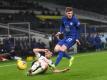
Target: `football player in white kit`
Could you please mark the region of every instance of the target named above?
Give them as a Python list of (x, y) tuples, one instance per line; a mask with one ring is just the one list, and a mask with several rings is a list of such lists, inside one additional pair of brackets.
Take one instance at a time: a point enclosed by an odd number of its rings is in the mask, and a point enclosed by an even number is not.
[[(29, 76), (34, 75), (45, 72), (48, 68), (48, 66), (50, 66), (52, 70), (52, 72), (59, 73), (60, 72), (64, 72), (69, 70), (69, 68), (64, 68), (66, 69), (60, 70), (56, 69), (55, 66), (50, 58), (52, 57), (52, 52), (47, 49), (42, 49), (37, 48), (33, 49), (33, 51), (35, 54), (37, 58), (37, 61), (33, 62), (32, 66), (31, 67), (28, 72), (28, 75), (31, 75)], [(45, 56), (43, 56), (39, 53), (42, 52), (44, 52)]]

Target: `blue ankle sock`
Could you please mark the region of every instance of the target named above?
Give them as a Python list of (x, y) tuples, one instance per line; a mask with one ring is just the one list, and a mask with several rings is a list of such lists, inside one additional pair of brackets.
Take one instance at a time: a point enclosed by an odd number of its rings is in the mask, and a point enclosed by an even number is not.
[(58, 52), (58, 56), (55, 63), (55, 66), (57, 66), (61, 60), (63, 56), (64, 52), (60, 51)]

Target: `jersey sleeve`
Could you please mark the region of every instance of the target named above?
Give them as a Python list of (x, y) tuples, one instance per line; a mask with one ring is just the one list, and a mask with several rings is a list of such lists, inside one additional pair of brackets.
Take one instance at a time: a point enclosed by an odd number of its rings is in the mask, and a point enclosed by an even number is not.
[(75, 16), (75, 20), (73, 21), (75, 21), (75, 25), (77, 30), (77, 34), (76, 38), (79, 39), (79, 34), (80, 26), (80, 22)]
[(40, 58), (41, 56), (41, 54), (37, 52), (36, 55), (37, 58)]
[(75, 25), (78, 29), (80, 26), (80, 22), (76, 17), (75, 19)]
[(78, 39), (78, 41), (80, 36), (79, 29), (77, 32), (76, 39)]

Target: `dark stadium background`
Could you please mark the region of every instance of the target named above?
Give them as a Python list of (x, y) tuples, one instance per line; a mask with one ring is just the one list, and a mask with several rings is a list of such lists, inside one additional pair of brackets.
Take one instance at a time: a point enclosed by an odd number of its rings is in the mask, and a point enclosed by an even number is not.
[[(107, 80), (107, 0), (0, 0), (0, 80)], [(79, 45), (75, 44), (73, 47), (68, 50), (68, 54), (72, 55), (73, 54), (75, 58), (71, 67), (69, 67), (70, 71), (63, 73), (53, 73), (49, 70), (44, 74), (32, 76), (27, 76), (27, 72), (31, 66), (31, 64), (35, 59), (35, 57), (32, 50), (34, 48), (47, 48), (53, 51), (55, 46), (58, 41), (55, 35), (59, 30), (60, 25), (61, 21), (61, 17), (64, 16), (64, 11), (66, 6), (71, 6), (73, 7), (74, 15), (78, 18), (81, 23), (79, 33), (80, 37), (79, 38), (81, 45)], [(19, 70), (17, 66), (17, 60), (21, 57), (27, 64), (27, 68), (23, 70)], [(61, 69), (66, 68), (68, 68), (68, 60), (63, 58), (57, 68)], [(55, 62), (57, 55), (55, 52), (52, 58), (53, 62)], [(60, 35), (60, 38), (63, 38), (63, 35)]]
[[(74, 10), (75, 15), (78, 17), (81, 23), (80, 36), (80, 40), (81, 44), (82, 45), (78, 46), (78, 52), (92, 51), (96, 51), (96, 45), (93, 43), (96, 35), (100, 36), (100, 40), (102, 38), (104, 38), (104, 41), (100, 43), (100, 49), (98, 50), (103, 50), (107, 49), (107, 5), (106, 6), (107, 1), (105, 0), (50, 0), (52, 1), (48, 0), (0, 0), (0, 54), (3, 54), (3, 56), (7, 57), (10, 59), (14, 58), (14, 56), (20, 56), (23, 58), (25, 58), (30, 55), (34, 55), (32, 53), (32, 49), (37, 47), (44, 48), (48, 48), (52, 50), (57, 42), (57, 40), (54, 35), (59, 29), (61, 17), (64, 16), (64, 10), (66, 6), (72, 6)], [(92, 40), (92, 41), (90, 40), (91, 38)]]

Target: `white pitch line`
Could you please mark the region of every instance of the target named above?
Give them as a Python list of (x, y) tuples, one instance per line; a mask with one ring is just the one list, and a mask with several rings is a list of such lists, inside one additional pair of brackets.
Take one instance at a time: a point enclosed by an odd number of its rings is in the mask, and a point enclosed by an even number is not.
[(77, 57), (83, 56), (87, 56), (98, 55), (95, 53), (88, 53), (90, 54), (85, 54), (77, 55)]
[[(0, 66), (0, 68), (3, 67), (12, 66), (17, 64), (9, 64), (11, 65), (6, 65)], [(32, 62), (27, 62), (30, 63)]]
[(105, 53), (87, 53), (85, 54), (86, 53), (79, 55), (77, 53), (76, 57), (87, 56), (91, 56), (101, 54), (107, 54)]
[(10, 65), (6, 65), (0, 66), (0, 68), (3, 67), (12, 66), (17, 64), (12, 64)]

